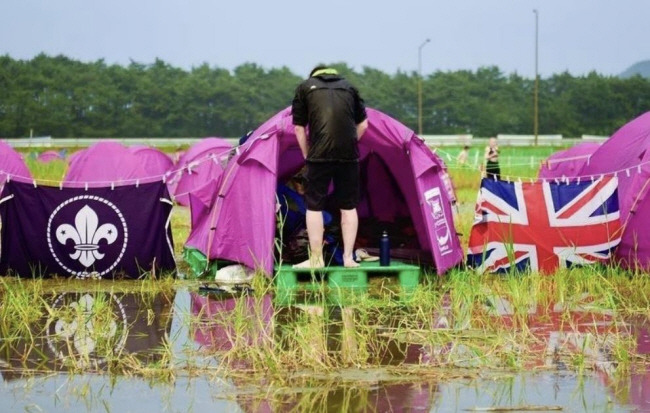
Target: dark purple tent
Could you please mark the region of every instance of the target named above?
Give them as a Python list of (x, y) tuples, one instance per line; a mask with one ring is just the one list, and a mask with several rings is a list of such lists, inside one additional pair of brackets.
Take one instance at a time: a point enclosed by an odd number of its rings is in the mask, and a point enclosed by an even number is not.
[(625, 266), (634, 268), (639, 267), (646, 269), (650, 269), (650, 232), (647, 227), (650, 220), (650, 199), (647, 195), (650, 188), (650, 112), (646, 112), (622, 127), (617, 131), (591, 155), (589, 164), (584, 164), (577, 175), (587, 179), (591, 176), (598, 176), (602, 174), (614, 175), (618, 177), (619, 184), (618, 189), (620, 213), (623, 227), (623, 234), (621, 242), (615, 253), (616, 258)]
[(21, 177), (27, 180), (31, 180), (32, 176), (21, 155), (14, 150), (10, 145), (3, 141), (0, 141), (0, 188), (7, 179), (7, 176), (14, 177)]
[[(287, 108), (274, 116), (255, 131), (239, 149), (216, 184), (192, 195), (193, 228), (186, 245), (199, 250), (210, 259), (224, 259), (239, 262), (251, 268), (258, 268), (269, 274), (273, 272), (274, 239), (276, 228), (276, 190), (278, 183), (287, 182), (304, 164), (292, 125), (291, 109)], [(360, 229), (372, 221), (396, 222), (401, 219), (409, 222), (404, 228), (412, 228), (411, 240), (422, 257), (435, 264), (437, 272), (441, 274), (462, 261), (464, 256), (454, 225), (450, 196), (445, 183), (446, 173), (442, 160), (430, 150), (414, 132), (395, 120), (376, 110), (368, 109), (369, 127), (360, 142), (362, 177), (362, 198), (359, 207)], [(368, 244), (378, 246), (379, 235)]]
[(177, 171), (170, 179), (169, 183), (170, 191), (174, 197), (176, 202), (185, 206), (189, 206), (189, 194), (210, 181), (218, 179), (222, 172), (233, 146), (224, 139), (220, 138), (211, 137), (203, 139), (195, 144), (182, 154), (174, 169)]
[(589, 164), (591, 155), (600, 147), (600, 143), (588, 142), (583, 142), (568, 149), (557, 152), (553, 154), (543, 162), (539, 172), (539, 178), (555, 178), (572, 177), (576, 176), (585, 164)]

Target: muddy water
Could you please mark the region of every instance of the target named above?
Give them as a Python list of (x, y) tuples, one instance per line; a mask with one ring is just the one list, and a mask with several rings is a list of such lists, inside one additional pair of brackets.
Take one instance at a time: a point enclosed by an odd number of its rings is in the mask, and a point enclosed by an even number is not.
[[(233, 330), (225, 323), (212, 323), (249, 298), (198, 294), (194, 291), (181, 290), (170, 296), (162, 294), (144, 297), (137, 294), (84, 292), (54, 294), (42, 297), (53, 310), (71, 308), (85, 315), (85, 323), (80, 323), (65, 310), (35, 323), (31, 332), (46, 332), (29, 339), (25, 337), (2, 338), (0, 402), (0, 412), (29, 411), (111, 412), (300, 411), (423, 411), (446, 412), (501, 408), (542, 409), (582, 412), (650, 411), (650, 373), (638, 366), (626, 373), (610, 371), (605, 351), (591, 350), (575, 328), (566, 332), (549, 318), (531, 326), (551, 346), (570, 345), (592, 355), (599, 368), (586, 370), (583, 374), (574, 373), (561, 361), (551, 357), (521, 372), (513, 373), (503, 370), (486, 370), (470, 365), (463, 369), (447, 369), (445, 374), (402, 375), (389, 372), (389, 365), (427, 363), (424, 346), (394, 343), (385, 347), (374, 368), (361, 370), (349, 368), (325, 374), (304, 373), (294, 386), (279, 384), (266, 379), (222, 378), (214, 368), (220, 363), (217, 354), (231, 346)], [(272, 330), (277, 336), (296, 314), (309, 311), (318, 316), (323, 314), (305, 307), (273, 308), (273, 297), (265, 297), (253, 312), (272, 327), (263, 326), (245, 339), (255, 346), (259, 336)], [(107, 346), (121, 354), (133, 356), (140, 366), (164, 364), (174, 368), (174, 378), (144, 372), (110, 371), (99, 349)], [(345, 325), (345, 311), (335, 307), (326, 311), (337, 326), (330, 328), (331, 337), (321, 343), (330, 351), (342, 351), (337, 329)], [(637, 339), (636, 353), (647, 354), (650, 348), (645, 320), (630, 320), (630, 326)], [(93, 314), (88, 310), (95, 302), (101, 302), (101, 313)], [(508, 318), (507, 304), (496, 303), (495, 307)], [(599, 316), (596, 321), (602, 326), (608, 321)], [(90, 334), (102, 327), (105, 334)], [(596, 323), (592, 316), (585, 324)], [(167, 344), (169, 352), (159, 351)]]

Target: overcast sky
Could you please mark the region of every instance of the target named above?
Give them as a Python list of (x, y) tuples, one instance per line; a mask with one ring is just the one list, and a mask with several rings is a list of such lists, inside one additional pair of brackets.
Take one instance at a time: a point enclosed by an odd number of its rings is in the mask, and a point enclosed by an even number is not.
[(204, 63), (230, 69), (246, 62), (254, 62), (266, 68), (286, 66), (298, 75), (306, 75), (317, 62), (345, 62), (359, 71), (366, 65), (389, 73), (418, 70), (418, 46), (428, 38), (432, 41), (422, 48), (422, 72), (426, 73), (497, 65), (506, 73), (515, 72), (533, 78), (535, 53), (535, 8), (539, 13), (539, 73), (545, 77), (565, 70), (577, 76), (592, 71), (607, 75), (616, 75), (637, 61), (650, 59), (650, 0), (392, 0), (233, 0), (0, 0), (0, 54), (27, 60), (42, 52), (51, 55), (62, 54), (81, 61), (92, 61), (102, 58), (108, 63), (128, 64), (131, 60), (150, 64), (157, 57), (173, 65), (187, 69)]

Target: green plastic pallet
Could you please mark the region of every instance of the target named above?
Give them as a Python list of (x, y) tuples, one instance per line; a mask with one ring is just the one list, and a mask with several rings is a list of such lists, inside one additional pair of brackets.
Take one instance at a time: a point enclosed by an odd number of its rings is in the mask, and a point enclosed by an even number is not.
[(402, 289), (413, 289), (419, 284), (420, 267), (396, 261), (392, 261), (390, 266), (380, 266), (379, 262), (362, 262), (359, 268), (348, 268), (340, 266), (331, 266), (320, 269), (295, 269), (289, 263), (276, 268), (275, 284), (280, 289), (314, 289), (319, 288), (322, 280), (327, 283), (329, 288), (356, 288), (365, 289), (368, 285), (368, 276), (376, 274), (388, 274), (397, 275)]

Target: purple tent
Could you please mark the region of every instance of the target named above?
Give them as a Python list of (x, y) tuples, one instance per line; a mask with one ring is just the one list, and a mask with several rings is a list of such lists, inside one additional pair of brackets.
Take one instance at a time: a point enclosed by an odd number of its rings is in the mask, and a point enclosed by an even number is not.
[(620, 211), (623, 228), (623, 234), (621, 242), (616, 251), (616, 258), (626, 267), (641, 267), (646, 269), (650, 268), (650, 232), (647, 228), (650, 217), (650, 200), (647, 196), (650, 188), (650, 112), (646, 112), (622, 127), (617, 131), (593, 153), (588, 164), (584, 164), (578, 175), (583, 177), (596, 176), (603, 174), (614, 174), (618, 177), (619, 185), (618, 190)]
[(76, 157), (84, 153), (86, 149), (80, 149), (82, 150), (78, 150), (72, 153), (68, 156), (67, 155), (67, 160), (68, 164), (69, 164), (73, 163)]
[(43, 152), (38, 155), (37, 160), (37, 161), (45, 163), (50, 162), (56, 160), (63, 160), (64, 158), (59, 151), (49, 150)]
[[(186, 245), (199, 250), (210, 259), (223, 259), (235, 261), (271, 274), (274, 262), (273, 253), (276, 224), (276, 186), (289, 180), (304, 164), (292, 125), (291, 110), (287, 108), (274, 116), (255, 131), (230, 162), (216, 186), (194, 193), (191, 197), (193, 227)], [(415, 233), (410, 236), (418, 246), (422, 256), (435, 263), (437, 272), (441, 274), (462, 261), (464, 256), (454, 225), (451, 204), (445, 181), (444, 163), (410, 129), (377, 110), (368, 109), (369, 127), (360, 142), (362, 177), (362, 198), (359, 206), (360, 230), (371, 220), (391, 221), (405, 216), (411, 223)], [(379, 245), (378, 238), (371, 240), (371, 245)]]
[(161, 179), (160, 173), (155, 177), (146, 169), (142, 160), (125, 146), (118, 142), (112, 141), (101, 141), (82, 151), (76, 153), (71, 157), (64, 181), (67, 186), (82, 186), (99, 187), (117, 184), (134, 183), (140, 179), (142, 183)]
[(142, 163), (146, 172), (150, 176), (162, 176), (173, 168), (173, 162), (170, 156), (159, 149), (144, 145), (131, 145), (128, 150), (138, 157)]
[(9, 145), (5, 141), (0, 141), (0, 188), (7, 179), (7, 174), (11, 177), (18, 177), (30, 181), (32, 180), (32, 176), (21, 155), (17, 152)]
[(232, 150), (232, 145), (222, 138), (211, 137), (203, 139), (195, 144), (182, 154), (175, 168), (178, 171), (170, 179), (170, 191), (173, 195), (177, 203), (185, 206), (189, 206), (189, 194), (210, 181), (218, 179), (222, 172), (230, 151)]
[(585, 164), (589, 164), (591, 155), (600, 147), (600, 143), (588, 142), (583, 142), (568, 149), (554, 153), (542, 163), (539, 173), (539, 178), (555, 178), (572, 177), (577, 176), (578, 172), (582, 169)]

